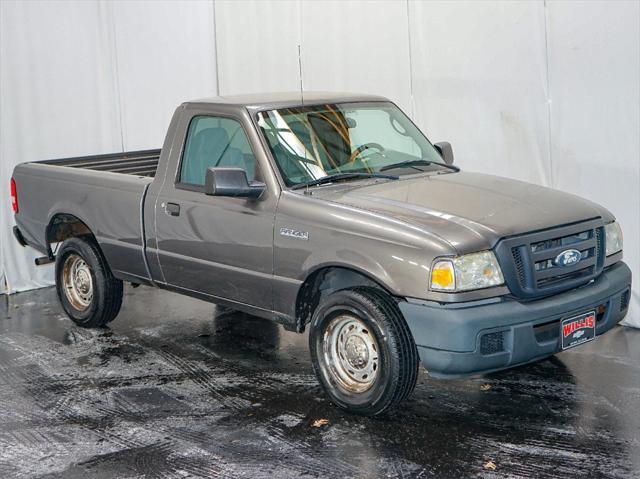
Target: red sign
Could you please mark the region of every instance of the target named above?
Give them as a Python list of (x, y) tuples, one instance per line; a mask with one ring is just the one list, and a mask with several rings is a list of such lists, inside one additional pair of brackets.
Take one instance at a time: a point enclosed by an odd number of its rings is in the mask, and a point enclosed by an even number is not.
[(594, 328), (595, 322), (595, 316), (596, 315), (592, 314), (568, 323), (563, 325), (563, 336), (566, 338), (574, 332), (579, 329), (586, 328)]

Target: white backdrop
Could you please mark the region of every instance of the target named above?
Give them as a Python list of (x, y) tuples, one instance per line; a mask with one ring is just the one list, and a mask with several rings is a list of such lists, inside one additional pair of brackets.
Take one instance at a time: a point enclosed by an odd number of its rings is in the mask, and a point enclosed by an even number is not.
[[(212, 0), (172, 2), (0, 2), (0, 278), (0, 287), (15, 292), (52, 283), (51, 267), (34, 268), (32, 253), (19, 247), (10, 235), (12, 220), (7, 188), (14, 164), (45, 158), (159, 147), (174, 107), (182, 101), (196, 97), (249, 92), (295, 90), (300, 89), (299, 46), (304, 89), (352, 91), (387, 95), (413, 116), (432, 140), (449, 140), (453, 143), (457, 163), (467, 170), (484, 171), (551, 186), (587, 197), (610, 208), (621, 222), (625, 235), (625, 258), (640, 279), (640, 2), (634, 1), (336, 1), (242, 1)], [(640, 327), (640, 281), (636, 279), (628, 322)]]

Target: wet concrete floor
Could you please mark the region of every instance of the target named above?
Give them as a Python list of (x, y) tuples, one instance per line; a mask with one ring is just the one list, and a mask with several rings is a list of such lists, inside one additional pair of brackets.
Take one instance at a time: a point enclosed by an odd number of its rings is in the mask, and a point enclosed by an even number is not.
[(307, 336), (284, 331), (280, 326), (242, 314), (221, 310), (210, 304), (153, 289), (127, 287), (123, 309), (109, 329), (89, 330), (76, 327), (63, 315), (52, 288), (0, 298), (0, 477), (95, 478), (257, 477), (261, 478), (352, 477), (640, 477), (640, 330), (619, 327), (593, 342), (540, 363), (480, 378), (451, 381), (432, 380), (422, 371), (415, 394), (395, 413), (378, 420), (351, 416), (330, 405), (313, 376), (307, 350)]

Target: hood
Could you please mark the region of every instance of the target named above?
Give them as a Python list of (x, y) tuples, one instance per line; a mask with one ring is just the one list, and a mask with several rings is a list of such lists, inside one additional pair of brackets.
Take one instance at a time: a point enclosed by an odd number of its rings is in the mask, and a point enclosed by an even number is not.
[(606, 221), (613, 220), (612, 215), (601, 206), (571, 194), (532, 184), (506, 178), (476, 173), (461, 172), (447, 174), (419, 175), (365, 185), (346, 183), (314, 190), (314, 197), (390, 216), (424, 228), (446, 241), (459, 253), (464, 253), (493, 247), (500, 238), (601, 217)]

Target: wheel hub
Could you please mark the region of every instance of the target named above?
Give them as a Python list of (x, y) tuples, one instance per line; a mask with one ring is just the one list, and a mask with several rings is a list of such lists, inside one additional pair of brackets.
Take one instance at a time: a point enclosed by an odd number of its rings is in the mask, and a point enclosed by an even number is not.
[(85, 294), (85, 295), (89, 292), (90, 288), (90, 278), (85, 270), (78, 270), (74, 279), (76, 286), (81, 294)]
[(78, 254), (70, 254), (66, 259), (63, 268), (62, 280), (66, 297), (73, 307), (79, 310), (84, 310), (88, 308), (92, 301), (93, 283), (90, 269), (86, 262)]
[(371, 388), (378, 376), (379, 370), (379, 364), (378, 343), (366, 324), (359, 318), (350, 314), (343, 314), (331, 320), (324, 334), (323, 353), (323, 360), (332, 376), (342, 387), (350, 392), (361, 393)]
[(357, 369), (362, 369), (368, 362), (369, 353), (365, 341), (359, 336), (351, 335), (347, 340), (345, 344), (345, 355), (350, 365)]

